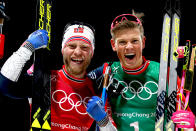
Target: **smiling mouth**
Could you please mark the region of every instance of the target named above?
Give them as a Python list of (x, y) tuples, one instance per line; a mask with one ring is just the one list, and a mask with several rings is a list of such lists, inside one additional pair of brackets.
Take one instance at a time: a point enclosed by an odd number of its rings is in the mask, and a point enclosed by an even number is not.
[(85, 60), (81, 59), (71, 58), (72, 61), (78, 64), (80, 64)]
[(126, 58), (130, 60), (132, 60), (135, 56), (135, 54), (126, 54), (125, 57)]

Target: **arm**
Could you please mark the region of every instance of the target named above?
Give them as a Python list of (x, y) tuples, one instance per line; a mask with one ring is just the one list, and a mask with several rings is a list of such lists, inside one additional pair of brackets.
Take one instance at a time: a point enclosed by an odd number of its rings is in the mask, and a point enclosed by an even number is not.
[(111, 120), (111, 118), (108, 114), (108, 113), (105, 112), (104, 106), (102, 101), (99, 97), (95, 96), (93, 96), (88, 102), (87, 107), (87, 111), (90, 116), (96, 121), (99, 126), (101, 131), (117, 131), (116, 127), (113, 124)]
[(38, 49), (42, 47), (46, 47), (48, 39), (47, 32), (44, 30), (38, 30), (34, 32), (28, 37), (28, 38), (16, 52), (14, 52), (12, 56), (6, 61), (1, 70), (1, 74), (3, 75), (12, 81), (16, 82), (17, 81), (19, 77), (23, 67), (24, 67), (24, 65), (30, 58), (35, 49)]
[(108, 63), (104, 63), (103, 65), (89, 72), (87, 76), (93, 81), (93, 85), (94, 89), (97, 94), (101, 94), (101, 93), (103, 89), (102, 84), (104, 76), (104, 69), (107, 67)]
[(7, 90), (9, 89), (4, 87), (8, 87), (10, 84), (14, 83), (13, 82), (1, 74), (0, 75), (0, 91), (2, 94), (6, 94), (10, 91)]
[(104, 65), (101, 66), (89, 72), (87, 75), (91, 80), (96, 81), (97, 84), (99, 80), (103, 74), (103, 71)]
[(3, 66), (1, 70), (1, 74), (10, 80), (14, 82), (16, 82), (18, 79), (23, 68), (25, 64), (30, 58), (31, 54), (32, 56), (33, 50), (34, 50), (32, 45), (30, 43), (26, 42), (25, 41), (24, 45), (23, 45), (15, 52), (14, 52), (12, 56), (8, 58), (8, 59)]
[(116, 127), (117, 127), (112, 117), (112, 113), (111, 106), (110, 107), (109, 103), (107, 98), (105, 106), (105, 111), (106, 111), (109, 118), (109, 120), (106, 126), (100, 127), (100, 130), (103, 131), (117, 131)]
[[(16, 89), (15, 87), (10, 87), (10, 84), (8, 83), (15, 83), (17, 82), (23, 68), (25, 64), (30, 58), (34, 50), (38, 49), (42, 47), (46, 47), (48, 39), (48, 36), (46, 31), (44, 30), (38, 30), (34, 32), (28, 37), (28, 38), (16, 52), (14, 52), (12, 56), (8, 58), (8, 59), (3, 66), (0, 73), (1, 74), (0, 85), (0, 90), (3, 94), (8, 96), (10, 95), (14, 95), (14, 93)], [(18, 95), (16, 91), (16, 96)], [(17, 84), (12, 84), (15, 85)]]
[(32, 81), (31, 77), (26, 75), (26, 73), (23, 77), (22, 75), (22, 80), (21, 78), (18, 82), (14, 82), (10, 80), (4, 76), (0, 73), (0, 93), (13, 99), (22, 99), (26, 98), (31, 97), (32, 90), (31, 85)]

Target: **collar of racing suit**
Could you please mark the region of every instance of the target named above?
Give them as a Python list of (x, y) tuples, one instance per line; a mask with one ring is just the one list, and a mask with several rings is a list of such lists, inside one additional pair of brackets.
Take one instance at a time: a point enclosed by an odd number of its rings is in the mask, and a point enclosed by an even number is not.
[(65, 68), (65, 65), (63, 65), (63, 67), (60, 71), (60, 73), (63, 78), (68, 79), (74, 82), (78, 83), (82, 83), (87, 79), (85, 78), (77, 78), (69, 74)]
[(125, 67), (121, 65), (123, 69), (124, 72), (128, 74), (135, 75), (141, 74), (141, 73), (145, 71), (150, 63), (150, 61), (145, 59), (144, 55), (143, 57), (143, 64), (137, 68), (134, 69), (130, 69)]

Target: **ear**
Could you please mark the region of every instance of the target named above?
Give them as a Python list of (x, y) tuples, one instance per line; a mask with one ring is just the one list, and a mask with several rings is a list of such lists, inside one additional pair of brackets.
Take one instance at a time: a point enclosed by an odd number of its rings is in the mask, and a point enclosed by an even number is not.
[(110, 40), (113, 51), (116, 51), (115, 42), (115, 41), (116, 40), (112, 39)]
[(142, 41), (142, 49), (146, 48), (145, 47), (145, 44), (146, 38), (147, 37), (143, 36)]
[(94, 51), (91, 51), (90, 56), (91, 54), (91, 59), (92, 59), (94, 55)]

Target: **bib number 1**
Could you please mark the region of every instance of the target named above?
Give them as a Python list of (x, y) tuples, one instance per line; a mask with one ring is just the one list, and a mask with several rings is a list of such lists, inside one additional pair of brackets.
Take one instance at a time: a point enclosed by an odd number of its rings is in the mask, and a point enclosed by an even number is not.
[(134, 131), (139, 131), (139, 124), (137, 120), (136, 122), (130, 123), (130, 127), (134, 127)]

